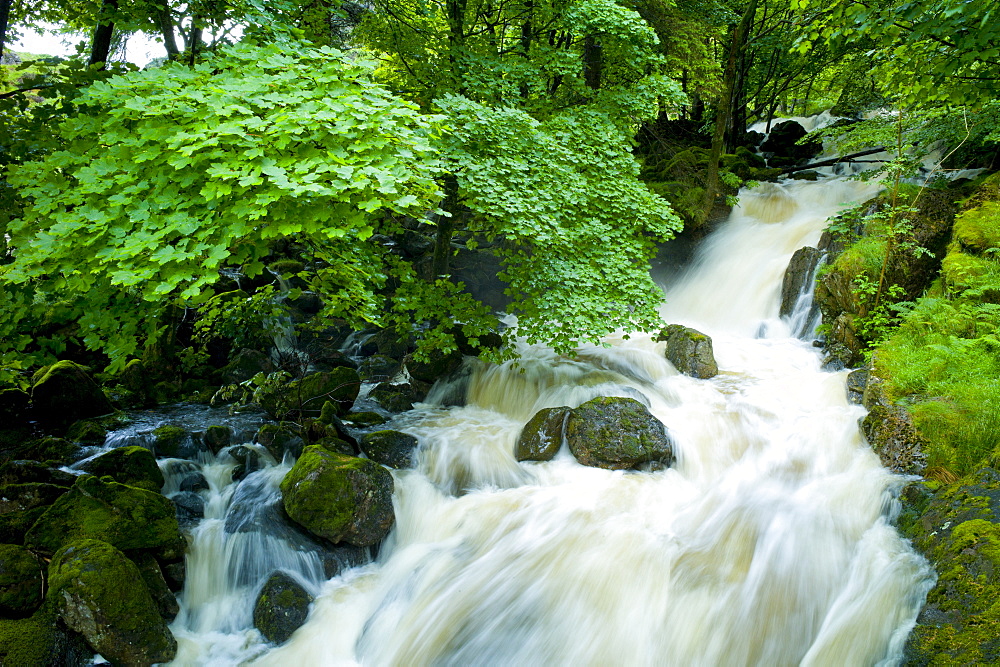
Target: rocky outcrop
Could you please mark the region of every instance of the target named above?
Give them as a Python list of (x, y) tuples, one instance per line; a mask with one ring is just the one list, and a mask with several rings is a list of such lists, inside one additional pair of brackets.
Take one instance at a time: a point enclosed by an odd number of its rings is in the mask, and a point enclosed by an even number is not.
[(412, 467), (418, 442), (417, 438), (408, 434), (393, 430), (382, 430), (369, 433), (360, 439), (361, 450), (373, 461), (392, 468), (403, 469)]
[(794, 252), (783, 277), (781, 293), (780, 316), (787, 317), (791, 315), (800, 297), (812, 286), (815, 273), (823, 254), (819, 249), (811, 247), (803, 247)]
[(792, 163), (810, 158), (818, 154), (822, 149), (822, 141), (809, 141), (801, 144), (797, 143), (808, 134), (807, 130), (797, 121), (788, 120), (772, 126), (767, 138), (760, 146), (760, 151), (764, 153), (771, 153), (774, 157), (789, 158), (785, 161), (770, 159), (768, 163), (772, 166), (784, 166), (785, 162)]
[(523, 428), (518, 438), (515, 448), (515, 456), (518, 461), (549, 461), (558, 453), (565, 436), (566, 423), (572, 410), (566, 406), (542, 409), (533, 416)]
[(116, 481), (121, 483), (155, 492), (159, 492), (164, 482), (164, 478), (156, 462), (155, 458), (149, 450), (138, 446), (128, 446), (111, 450), (81, 464), (80, 469), (98, 477), (108, 475)]
[(265, 393), (259, 400), (261, 407), (273, 418), (279, 420), (297, 416), (318, 417), (325, 403), (330, 402), (336, 406), (339, 415), (345, 414), (351, 407), (358, 394), (360, 386), (360, 377), (355, 369), (347, 367), (338, 367), (326, 372), (313, 373), (277, 389)]
[(306, 447), (301, 457), (281, 482), (281, 489), (284, 507), (289, 517), (315, 535), (335, 543), (343, 541), (356, 546), (371, 546), (382, 540), (388, 533), (394, 521), (394, 513), (392, 505), (393, 480), (391, 474), (380, 465), (372, 461), (335, 453), (316, 445)]
[(663, 424), (635, 399), (615, 397), (598, 397), (584, 403), (570, 412), (566, 422), (566, 440), (573, 455), (581, 464), (612, 470), (628, 469), (646, 465), (657, 467), (667, 467), (674, 462), (673, 445)]
[(0, 617), (11, 618), (21, 618), (29, 616), (37, 610), (43, 600), (44, 564), (36, 555), (22, 546), (6, 544), (0, 544)]
[(62, 619), (68, 627), (82, 635), (93, 649), (114, 664), (129, 665), (149, 665), (173, 660), (177, 644), (143, 582), (139, 568), (120, 551), (103, 541), (85, 539), (67, 543), (55, 554), (49, 567), (49, 596), (56, 601)]
[(665, 356), (680, 373), (702, 379), (708, 379), (718, 374), (718, 366), (714, 357), (712, 342), (710, 337), (695, 330), (681, 325), (668, 325), (653, 340), (658, 342), (665, 341), (666, 345)]
[(300, 583), (283, 571), (277, 571), (267, 579), (256, 600), (253, 612), (254, 625), (269, 642), (277, 644), (284, 643), (306, 620), (313, 599)]
[(106, 477), (102, 479), (85, 474), (75, 482), (72, 488), (49, 506), (25, 536), (26, 546), (48, 554), (55, 553), (64, 543), (79, 539), (99, 539), (123, 550), (134, 549), (170, 550), (183, 552), (183, 542), (178, 529), (174, 505), (160, 494), (111, 481)]
[(64, 432), (69, 425), (78, 420), (106, 415), (115, 410), (103, 391), (90, 376), (86, 368), (72, 361), (64, 360), (43, 368), (34, 375), (31, 396), (35, 417), (47, 428), (59, 433)]

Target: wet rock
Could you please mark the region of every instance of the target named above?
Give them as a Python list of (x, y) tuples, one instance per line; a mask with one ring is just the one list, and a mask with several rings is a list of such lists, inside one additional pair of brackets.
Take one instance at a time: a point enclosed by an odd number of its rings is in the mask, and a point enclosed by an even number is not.
[(238, 351), (232, 359), (221, 371), (222, 380), (226, 384), (237, 384), (253, 378), (256, 374), (261, 373), (267, 374), (276, 371), (275, 367), (268, 356), (262, 352), (255, 350), (244, 348)]
[(419, 360), (412, 354), (407, 355), (403, 361), (411, 377), (416, 380), (427, 383), (433, 383), (439, 379), (443, 378), (455, 371), (462, 365), (462, 353), (457, 350), (446, 354), (436, 350), (430, 352), (427, 359)]
[(102, 416), (113, 412), (114, 408), (105, 394), (90, 376), (86, 368), (71, 361), (63, 360), (42, 369), (35, 375), (31, 395), (35, 416), (45, 427), (61, 433), (74, 422), (86, 418)]
[(43, 464), (37, 461), (29, 460), (11, 460), (0, 465), (0, 485), (30, 483), (41, 483), (67, 487), (72, 485), (76, 478), (73, 474)]
[(140, 359), (132, 359), (125, 367), (118, 378), (128, 394), (127, 403), (133, 407), (149, 407), (156, 404), (153, 376)]
[(666, 341), (665, 356), (675, 367), (680, 373), (702, 379), (708, 379), (718, 374), (718, 367), (714, 357), (711, 338), (693, 329), (679, 325), (667, 325), (653, 340), (658, 341)]
[[(814, 141), (798, 144), (797, 142), (809, 133), (799, 122), (788, 120), (773, 126), (767, 138), (760, 146), (761, 152), (772, 153), (778, 156), (784, 156), (798, 160), (816, 156), (822, 149), (822, 141)], [(776, 166), (773, 160), (769, 163)]]
[(204, 475), (199, 471), (193, 471), (182, 479), (179, 485), (180, 492), (196, 493), (203, 490), (207, 490), (209, 486), (208, 482)]
[(84, 636), (92, 648), (114, 664), (147, 665), (173, 660), (177, 645), (142, 579), (139, 568), (115, 547), (97, 540), (85, 539), (68, 543), (55, 554), (49, 568), (50, 595), (57, 599), (60, 614), (67, 626)]
[(186, 568), (184, 560), (176, 562), (163, 564), (161, 567), (165, 580), (172, 591), (178, 592), (183, 588), (186, 577)]
[(81, 464), (80, 469), (98, 477), (109, 475), (117, 482), (155, 492), (159, 492), (163, 485), (164, 478), (152, 453), (143, 447), (135, 446), (128, 446), (113, 449)]
[(151, 431), (154, 437), (153, 450), (158, 457), (179, 458), (192, 458), (196, 457), (200, 448), (188, 430), (182, 427), (174, 425), (162, 425)]
[(40, 559), (25, 547), (9, 544), (0, 544), (0, 617), (13, 618), (21, 618), (29, 616), (41, 605), (43, 599), (44, 565)]
[(344, 417), (344, 421), (360, 427), (374, 426), (383, 424), (387, 421), (386, 418), (376, 412), (366, 411), (361, 412), (351, 412)]
[(98, 421), (88, 420), (81, 420), (71, 425), (67, 431), (66, 435), (66, 439), (77, 442), (93, 445), (103, 444), (106, 438), (108, 430)]
[(663, 424), (657, 419), (638, 401), (632, 398), (598, 397), (588, 401), (571, 411), (566, 423), (566, 439), (572, 453), (581, 464), (611, 470), (628, 469), (647, 464), (659, 467), (668, 467), (674, 461), (673, 446)]
[(547, 461), (552, 459), (560, 449), (563, 441), (567, 421), (571, 412), (569, 407), (564, 406), (543, 409), (534, 415), (523, 428), (516, 443), (515, 456), (518, 461)]
[(202, 441), (206, 448), (214, 454), (218, 454), (221, 449), (230, 446), (232, 433), (229, 428), (225, 426), (214, 425), (208, 427), (202, 436)]
[(260, 405), (274, 419), (285, 419), (295, 416), (318, 417), (325, 402), (330, 401), (337, 406), (339, 414), (346, 414), (357, 397), (360, 386), (360, 378), (356, 370), (346, 367), (338, 367), (328, 372), (314, 373), (260, 396)]
[(392, 468), (401, 469), (413, 467), (418, 440), (414, 436), (394, 430), (382, 430), (369, 433), (361, 438), (360, 445), (363, 452), (367, 455), (369, 459)]
[(133, 552), (128, 555), (137, 567), (144, 582), (154, 602), (161, 617), (168, 622), (172, 621), (179, 612), (179, 605), (176, 597), (170, 589), (164, 577), (159, 564), (153, 556), (146, 552)]
[(332, 452), (349, 456), (354, 456), (358, 451), (350, 443), (335, 437), (326, 437), (318, 440), (312, 443)]
[(56, 466), (68, 465), (74, 462), (79, 457), (81, 450), (79, 445), (63, 438), (45, 437), (25, 444), (17, 450), (17, 457), (44, 462)]
[(0, 514), (0, 543), (17, 544), (23, 544), (27, 532), (46, 510), (47, 506), (42, 506), (27, 510)]
[(379, 355), (374, 355), (364, 359), (359, 365), (359, 375), (362, 380), (366, 382), (375, 382), (388, 381), (394, 378), (401, 368), (401, 362), (387, 356)]
[(861, 429), (866, 439), (885, 467), (895, 472), (906, 474), (921, 474), (926, 467), (926, 455), (924, 451), (924, 444), (918, 433), (908, 412), (904, 407), (893, 405), (875, 405), (861, 421)]
[(865, 391), (869, 377), (869, 371), (862, 369), (850, 372), (847, 377), (846, 387), (848, 395), (849, 402), (855, 404), (862, 404)]
[(377, 352), (377, 356), (394, 360), (402, 360), (405, 355), (412, 349), (412, 344), (409, 336), (401, 337), (394, 329), (383, 329), (374, 334), (368, 343), (374, 345)]
[(22, 512), (40, 507), (51, 505), (62, 495), (67, 492), (67, 488), (63, 486), (41, 483), (26, 483), (22, 484), (11, 484), (0, 487), (0, 514), (5, 514), (17, 512)]
[(26, 535), (26, 545), (41, 552), (51, 554), (68, 541), (87, 538), (99, 539), (121, 549), (153, 549), (172, 548), (183, 541), (179, 532), (173, 504), (160, 494), (114, 482), (108, 477), (100, 479), (87, 474), (77, 479), (72, 488), (48, 507)]
[(812, 283), (818, 265), (823, 253), (816, 248), (804, 247), (795, 251), (783, 276), (781, 295), (780, 316), (785, 317), (791, 315), (799, 298)]
[(249, 474), (258, 470), (261, 468), (261, 457), (259, 452), (252, 448), (244, 445), (241, 445), (228, 450), (228, 454), (237, 462), (237, 469), (233, 475), (233, 479), (243, 479)]
[(253, 613), (254, 625), (269, 642), (282, 645), (305, 622), (313, 599), (302, 585), (285, 572), (277, 571), (268, 578), (256, 600)]
[(386, 536), (394, 521), (392, 502), (393, 482), (391, 474), (381, 466), (372, 461), (337, 454), (314, 445), (308, 447), (280, 484), (284, 507), (289, 517), (314, 534), (335, 543), (345, 541), (356, 546), (370, 546), (376, 544)]
[(813, 170), (801, 170), (792, 173), (790, 176), (792, 180), (816, 181), (820, 178), (820, 172)]
[(50, 598), (30, 618), (18, 619), (0, 618), (0, 664), (14, 666), (42, 665), (57, 667), (80, 667), (93, 664), (94, 651), (86, 642), (82, 636), (68, 629), (59, 617), (58, 604)]
[(390, 412), (395, 413), (404, 412), (412, 409), (414, 403), (422, 401), (426, 398), (430, 388), (427, 384), (415, 380), (408, 383), (393, 384), (386, 382), (380, 383), (371, 390), (369, 396), (376, 401), (381, 407)]
[(204, 515), (204, 501), (202, 497), (196, 493), (190, 492), (183, 492), (173, 495), (170, 499), (176, 507), (176, 515), (179, 525), (187, 527), (193, 527)]
[(299, 432), (300, 428), (294, 423), (284, 423), (278, 424), (265, 424), (261, 426), (255, 437), (255, 442), (265, 447), (275, 460), (279, 461), (283, 459), (285, 452), (289, 452), (297, 458), (305, 445), (305, 441)]

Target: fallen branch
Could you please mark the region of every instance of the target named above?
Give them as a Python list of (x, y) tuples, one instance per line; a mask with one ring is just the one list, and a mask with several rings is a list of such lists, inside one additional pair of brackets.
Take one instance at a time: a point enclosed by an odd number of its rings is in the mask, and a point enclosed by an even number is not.
[(831, 166), (843, 162), (848, 162), (852, 161), (856, 158), (885, 151), (885, 147), (877, 147), (879, 148), (870, 149), (847, 155), (820, 161), (801, 166), (784, 168), (780, 173), (785, 174), (822, 167)]

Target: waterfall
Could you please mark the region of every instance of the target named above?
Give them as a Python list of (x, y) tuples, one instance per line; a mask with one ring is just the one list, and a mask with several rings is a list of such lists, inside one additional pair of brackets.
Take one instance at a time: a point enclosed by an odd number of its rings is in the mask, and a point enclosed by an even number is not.
[[(281, 647), (268, 647), (246, 623), (244, 602), (227, 601), (232, 613), (182, 632), (178, 664), (345, 665), (889, 665), (898, 663), (907, 634), (933, 580), (933, 572), (891, 525), (903, 479), (886, 471), (859, 436), (857, 421), (864, 411), (845, 399), (845, 373), (823, 372), (819, 353), (778, 318), (780, 278), (794, 250), (817, 242), (826, 218), (847, 203), (869, 197), (876, 186), (828, 177), (816, 183), (767, 184), (741, 195), (741, 204), (726, 223), (703, 243), (691, 267), (665, 288), (664, 320), (693, 326), (712, 336), (721, 373), (709, 381), (679, 375), (650, 336), (608, 337), (609, 347), (584, 347), (576, 358), (561, 357), (544, 347), (522, 345), (520, 365), (474, 366), (462, 407), (422, 404), (388, 424), (420, 439), (415, 469), (394, 472), (396, 525), (374, 561), (322, 582), (300, 566), (317, 596), (306, 623)], [(518, 463), (512, 454), (520, 428), (539, 408), (578, 404), (598, 395), (637, 397), (668, 427), (678, 449), (675, 467), (657, 472), (615, 472), (580, 466), (565, 449), (548, 463)], [(209, 559), (189, 559), (189, 580), (218, 567), (225, 555), (214, 549)]]

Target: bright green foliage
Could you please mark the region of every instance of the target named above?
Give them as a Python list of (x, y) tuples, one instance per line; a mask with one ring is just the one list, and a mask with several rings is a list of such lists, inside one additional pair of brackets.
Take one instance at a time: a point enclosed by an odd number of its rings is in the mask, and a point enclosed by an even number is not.
[(597, 342), (600, 336), (620, 328), (626, 331), (651, 330), (662, 326), (656, 309), (663, 295), (650, 279), (647, 266), (657, 240), (671, 237), (681, 224), (668, 205), (637, 180), (638, 165), (625, 149), (629, 139), (606, 115), (587, 109), (568, 111), (541, 122), (516, 109), (486, 107), (463, 98), (450, 97), (439, 102), (454, 123), (447, 150), (468, 205), (478, 214), (471, 225), (491, 240), (502, 239), (501, 252), (520, 331), (531, 342), (550, 342), (558, 352), (568, 352), (581, 341)]
[[(2, 268), (9, 308), (0, 313), (0, 330), (15, 349), (23, 349), (28, 340), (14, 337), (18, 321), (47, 316), (53, 308), (66, 308), (77, 316), (89, 347), (107, 347), (116, 366), (122, 366), (153, 315), (163, 304), (176, 297), (196, 304), (207, 299), (220, 267), (239, 264), (248, 275), (260, 274), (271, 239), (299, 234), (324, 249), (330, 261), (329, 278), (368, 298), (384, 280), (384, 271), (372, 261), (376, 251), (367, 243), (382, 218), (375, 216), (386, 209), (416, 215), (432, 207), (439, 194), (434, 178), (439, 166), (430, 143), (434, 121), (370, 81), (370, 66), (331, 49), (311, 49), (301, 44), (263, 47), (243, 44), (225, 49), (216, 57), (191, 69), (177, 63), (93, 84), (76, 103), (90, 112), (66, 120), (59, 129), (67, 145), (42, 160), (11, 169), (10, 180), (30, 202), (21, 219), (10, 223), (15, 262)], [(331, 294), (334, 308), (351, 308)]]

